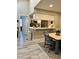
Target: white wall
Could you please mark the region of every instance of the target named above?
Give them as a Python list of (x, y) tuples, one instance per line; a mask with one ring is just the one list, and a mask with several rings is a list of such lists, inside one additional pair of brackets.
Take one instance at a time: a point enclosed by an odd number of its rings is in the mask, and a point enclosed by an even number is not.
[(41, 1), (39, 0), (17, 0), (17, 19), (18, 19), (20, 15), (24, 16), (32, 14), (34, 11), (34, 7)]
[(28, 15), (29, 11), (29, 0), (17, 0), (17, 17), (19, 17), (19, 15), (23, 15), (24, 16)]
[(29, 14), (32, 14), (34, 11), (34, 7), (41, 1), (39, 0), (30, 0), (29, 3)]

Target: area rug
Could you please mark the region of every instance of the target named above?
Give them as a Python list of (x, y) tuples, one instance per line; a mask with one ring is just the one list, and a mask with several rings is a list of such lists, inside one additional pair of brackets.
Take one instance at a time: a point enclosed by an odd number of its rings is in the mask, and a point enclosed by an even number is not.
[(19, 49), (17, 51), (17, 59), (50, 59), (48, 55), (47, 56), (46, 52), (44, 52), (42, 48), (37, 44), (33, 45), (32, 45), (25, 47), (27, 48)]

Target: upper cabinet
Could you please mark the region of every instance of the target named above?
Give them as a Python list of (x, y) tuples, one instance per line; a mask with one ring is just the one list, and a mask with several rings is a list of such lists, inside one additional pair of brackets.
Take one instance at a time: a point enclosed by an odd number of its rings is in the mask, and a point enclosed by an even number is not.
[(42, 14), (33, 14), (33, 19), (38, 20), (54, 20), (54, 16)]

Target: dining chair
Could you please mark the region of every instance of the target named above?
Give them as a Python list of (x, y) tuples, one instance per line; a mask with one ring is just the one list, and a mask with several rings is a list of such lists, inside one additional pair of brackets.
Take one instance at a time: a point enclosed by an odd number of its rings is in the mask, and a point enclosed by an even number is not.
[(55, 42), (51, 39), (54, 39), (50, 37), (49, 36), (48, 32), (44, 32), (45, 41), (44, 46), (45, 48), (47, 46), (49, 49), (48, 53), (49, 51), (50, 53), (50, 49), (53, 48), (53, 50), (55, 46)]

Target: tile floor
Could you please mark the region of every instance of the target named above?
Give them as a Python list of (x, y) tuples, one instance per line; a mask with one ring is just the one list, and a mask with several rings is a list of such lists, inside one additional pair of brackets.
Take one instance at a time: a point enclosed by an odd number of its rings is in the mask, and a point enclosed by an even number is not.
[[(50, 53), (48, 53), (48, 49), (46, 48), (44, 48), (44, 38), (41, 38), (39, 39), (27, 40), (24, 42), (24, 47), (22, 49), (26, 48), (28, 46), (32, 45), (39, 44), (41, 48), (45, 51), (50, 58), (51, 59), (61, 59), (61, 54), (57, 55), (56, 55), (54, 51), (53, 52), (52, 49)], [(17, 50), (21, 49), (20, 48), (19, 43), (19, 39), (17, 42)]]
[(50, 58), (47, 54), (39, 45), (40, 44), (33, 44), (35, 45), (30, 45), (25, 48), (19, 49), (17, 52), (17, 58), (20, 59), (50, 59)]

